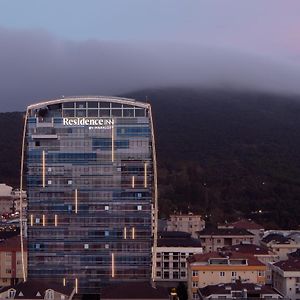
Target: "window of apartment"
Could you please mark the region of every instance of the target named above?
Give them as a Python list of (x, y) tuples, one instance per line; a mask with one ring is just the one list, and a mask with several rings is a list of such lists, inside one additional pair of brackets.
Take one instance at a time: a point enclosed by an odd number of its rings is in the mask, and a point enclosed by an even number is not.
[(104, 234), (106, 237), (109, 236), (109, 232), (110, 231), (106, 230), (105, 229)]
[(169, 266), (169, 262), (164, 262), (164, 266), (163, 264), (164, 268), (167, 268), (168, 270)]
[(185, 262), (181, 262), (180, 266), (181, 264), (181, 268), (185, 268), (186, 267), (186, 263)]
[(159, 271), (157, 271), (156, 274), (157, 277), (161, 277), (161, 272)]
[(224, 277), (225, 276), (225, 272), (222, 271), (218, 274), (220, 274), (220, 277)]
[(6, 274), (11, 274), (11, 269), (6, 269)]
[(164, 279), (169, 279), (169, 272), (167, 271), (166, 270), (163, 274)]
[(179, 263), (177, 262), (173, 262), (173, 268), (178, 269), (179, 267)]
[(199, 299), (198, 294), (197, 293), (193, 293), (193, 300)]
[(265, 272), (263, 271), (258, 271), (258, 276), (265, 276)]
[(108, 211), (109, 210), (109, 206), (107, 205), (105, 205), (104, 208), (104, 210)]
[(51, 185), (52, 184), (52, 180), (48, 180), (48, 185)]
[(169, 254), (167, 253), (164, 254), (164, 259), (167, 260), (169, 260)]
[(16, 291), (15, 289), (10, 289), (8, 292), (8, 296), (11, 300), (12, 299), (15, 297)]
[(137, 210), (140, 211), (142, 210), (142, 205), (137, 205)]
[(156, 267), (161, 267), (161, 262), (156, 262)]
[(198, 271), (194, 270), (192, 272), (192, 276), (198, 276)]
[(233, 271), (231, 275), (232, 277), (236, 277), (237, 276), (237, 272)]
[(183, 260), (184, 259), (186, 258), (186, 254), (185, 253), (181, 253), (180, 256)]
[(36, 224), (39, 224), (40, 222), (40, 218), (36, 218)]
[(49, 300), (53, 300), (54, 298), (54, 291), (50, 289), (48, 289), (47, 291), (46, 289), (45, 295), (45, 299)]
[(72, 180), (68, 180), (68, 185), (72, 185)]
[(157, 258), (161, 258), (161, 253), (157, 253), (156, 256)]
[(192, 286), (193, 288), (197, 288), (198, 286), (198, 281), (192, 281)]
[(174, 271), (173, 274), (173, 279), (179, 279), (179, 272), (178, 271)]
[(219, 239), (217, 239), (217, 243), (220, 244), (221, 242), (221, 240)]
[(89, 249), (89, 244), (84, 244), (84, 249)]
[(186, 277), (186, 272), (182, 271), (180, 274), (181, 277)]

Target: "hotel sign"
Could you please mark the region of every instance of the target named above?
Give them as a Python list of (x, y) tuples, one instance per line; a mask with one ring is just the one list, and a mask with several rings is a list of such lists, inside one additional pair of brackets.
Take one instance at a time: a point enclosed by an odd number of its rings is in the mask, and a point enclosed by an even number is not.
[(114, 120), (112, 119), (95, 118), (75, 117), (71, 117), (69, 118), (63, 118), (63, 125), (66, 126), (88, 126), (90, 130), (91, 129), (111, 129), (114, 124)]

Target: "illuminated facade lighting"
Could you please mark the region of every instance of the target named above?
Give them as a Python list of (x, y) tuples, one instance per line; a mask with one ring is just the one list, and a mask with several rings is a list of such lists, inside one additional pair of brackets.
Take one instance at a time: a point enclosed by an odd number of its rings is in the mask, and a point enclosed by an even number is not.
[[(35, 216), (38, 226), (28, 226), (28, 278), (32, 279), (65, 280), (70, 283), (76, 280), (79, 293), (98, 293), (103, 285), (113, 282), (147, 281), (153, 278), (153, 268), (155, 257), (157, 218), (157, 177), (154, 132), (150, 104), (124, 98), (112, 97), (74, 97), (48, 101), (28, 106), (26, 115), (22, 156), (22, 167), (26, 153), (28, 204), (28, 223), (32, 224)], [(88, 262), (84, 259), (93, 252), (94, 260)], [(41, 251), (44, 258), (43, 264), (40, 263)], [(122, 259), (122, 264), (118, 264), (116, 257)], [(136, 203), (143, 208), (138, 211)], [(20, 178), (23, 180), (23, 166)], [(102, 262), (100, 271), (98, 261)], [(139, 249), (136, 253), (131, 249)], [(44, 214), (36, 216), (37, 212)]]

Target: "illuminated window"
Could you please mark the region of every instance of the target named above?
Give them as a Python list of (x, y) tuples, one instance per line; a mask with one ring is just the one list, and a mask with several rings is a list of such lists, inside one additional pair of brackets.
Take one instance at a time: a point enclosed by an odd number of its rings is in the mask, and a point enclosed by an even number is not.
[(89, 244), (84, 244), (84, 249), (89, 249)]
[(137, 208), (138, 211), (141, 211), (142, 210), (142, 206), (140, 205), (138, 205)]
[(109, 210), (109, 206), (107, 204), (104, 208), (106, 211)]

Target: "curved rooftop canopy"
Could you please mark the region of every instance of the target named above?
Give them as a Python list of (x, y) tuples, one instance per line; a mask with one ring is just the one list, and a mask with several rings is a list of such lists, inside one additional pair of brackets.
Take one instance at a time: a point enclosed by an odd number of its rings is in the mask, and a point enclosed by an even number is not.
[(143, 108), (149, 108), (150, 104), (137, 101), (133, 99), (120, 97), (104, 96), (72, 96), (70, 97), (64, 97), (56, 99), (51, 100), (47, 100), (37, 103), (28, 106), (27, 109), (36, 109), (43, 108), (46, 106), (71, 102), (109, 102), (123, 104), (128, 105), (132, 105)]

